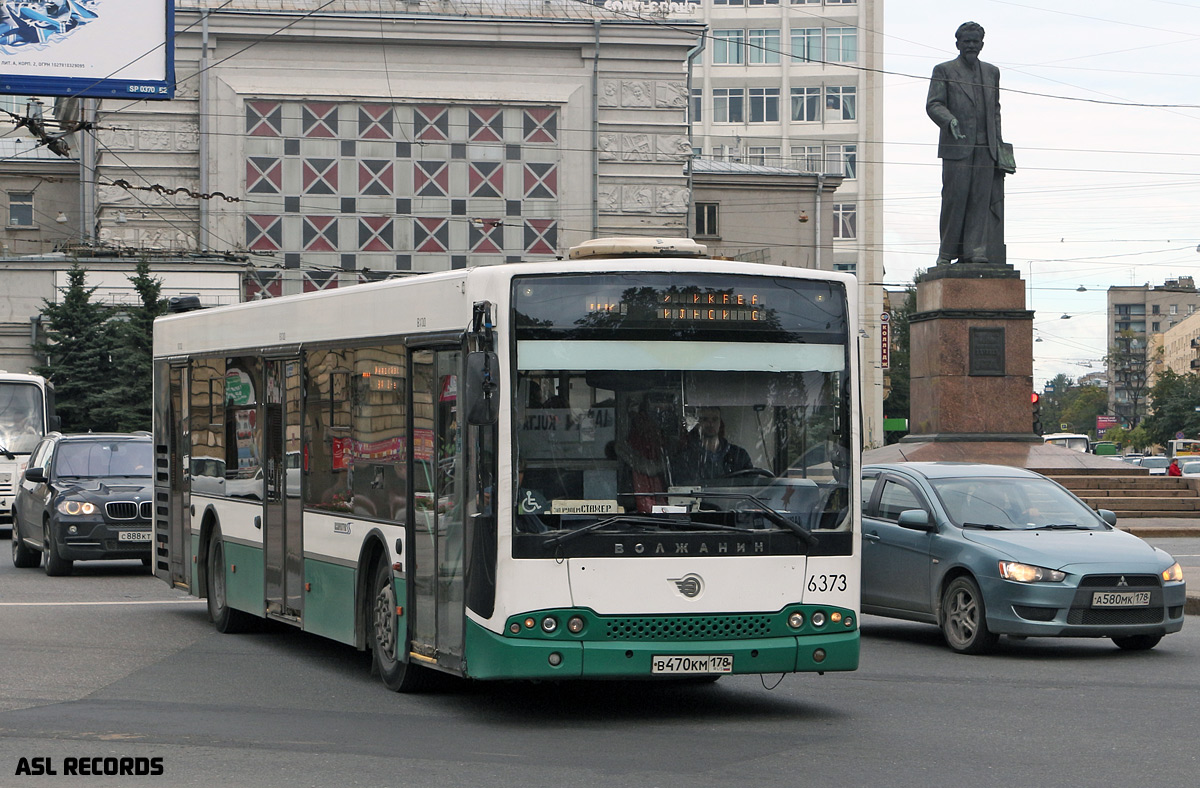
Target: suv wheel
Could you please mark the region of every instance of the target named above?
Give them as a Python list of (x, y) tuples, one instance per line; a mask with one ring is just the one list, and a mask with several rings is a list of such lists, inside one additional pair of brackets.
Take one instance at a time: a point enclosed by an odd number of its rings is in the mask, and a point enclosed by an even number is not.
[(20, 568), (37, 568), (41, 562), (41, 553), (22, 544), (19, 527), (14, 513), (11, 531), (12, 547), (12, 560), (15, 567)]
[(47, 576), (66, 576), (71, 574), (73, 566), (73, 561), (65, 559), (60, 555), (56, 541), (50, 531), (49, 522), (45, 530), (48, 535), (46, 545), (44, 571)]

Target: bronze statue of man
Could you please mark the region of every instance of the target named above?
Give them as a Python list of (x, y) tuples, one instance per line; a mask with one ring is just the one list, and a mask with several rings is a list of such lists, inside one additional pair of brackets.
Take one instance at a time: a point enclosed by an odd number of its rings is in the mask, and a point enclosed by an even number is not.
[(956, 46), (960, 53), (956, 59), (934, 66), (927, 99), (927, 113), (940, 128), (938, 155), (943, 161), (942, 196), (940, 219), (940, 242), (937, 265), (953, 262), (1006, 263), (1003, 236), (1003, 178), (1005, 173), (1014, 171), (1011, 147), (1002, 142), (999, 99), (999, 68), (978, 59), (983, 45), (984, 29), (975, 22), (966, 22), (956, 30)]

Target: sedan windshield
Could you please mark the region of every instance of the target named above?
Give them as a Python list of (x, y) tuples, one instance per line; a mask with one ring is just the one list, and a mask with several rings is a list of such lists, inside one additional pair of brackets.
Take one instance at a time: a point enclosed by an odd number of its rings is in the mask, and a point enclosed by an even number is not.
[(1056, 483), (1043, 478), (1001, 478), (968, 477), (930, 480), (953, 522), (960, 526), (999, 526), (1010, 529), (1071, 528), (1102, 530), (1108, 527), (1096, 513)]
[(60, 444), (55, 462), (55, 474), (61, 476), (92, 478), (115, 477), (151, 477), (152, 459), (152, 446), (150, 441), (123, 440), (119, 441), (65, 441)]

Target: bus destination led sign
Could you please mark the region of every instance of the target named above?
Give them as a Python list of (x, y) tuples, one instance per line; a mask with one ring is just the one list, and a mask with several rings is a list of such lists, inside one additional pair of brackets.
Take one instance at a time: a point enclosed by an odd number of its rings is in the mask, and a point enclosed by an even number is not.
[[(763, 298), (757, 292), (745, 293), (726, 291), (705, 291), (691, 290), (679, 291), (675, 289), (657, 294), (653, 314), (657, 320), (704, 322), (756, 322), (763, 318)], [(628, 302), (598, 301), (592, 300), (587, 303), (588, 313), (610, 313), (628, 315), (632, 309)], [(644, 310), (648, 304), (634, 304), (635, 311), (639, 307)]]

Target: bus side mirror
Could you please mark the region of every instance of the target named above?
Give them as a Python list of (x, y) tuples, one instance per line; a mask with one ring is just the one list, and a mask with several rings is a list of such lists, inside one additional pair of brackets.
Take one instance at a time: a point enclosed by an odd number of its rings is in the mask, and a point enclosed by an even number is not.
[(474, 351), (467, 353), (463, 396), (465, 400), (466, 422), (471, 425), (480, 426), (495, 424), (498, 418), (499, 404), (499, 391), (498, 358), (496, 353), (491, 351)]

